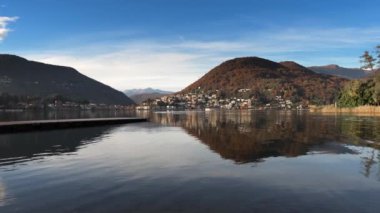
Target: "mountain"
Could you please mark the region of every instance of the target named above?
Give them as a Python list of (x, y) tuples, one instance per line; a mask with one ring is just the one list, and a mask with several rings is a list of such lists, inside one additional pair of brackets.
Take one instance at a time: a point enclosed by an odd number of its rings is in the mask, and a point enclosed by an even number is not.
[(166, 95), (172, 94), (173, 92), (156, 89), (150, 88), (146, 88), (144, 89), (135, 89), (125, 90), (124, 93), (131, 98), (134, 102), (139, 104), (149, 99), (154, 99), (159, 98)]
[(356, 79), (365, 77), (370, 73), (366, 71), (358, 68), (347, 68), (341, 67), (337, 65), (331, 64), (333, 65), (320, 66), (316, 66), (308, 67), (309, 69), (314, 71), (315, 72), (323, 74), (326, 74), (338, 76), (345, 78), (352, 79)]
[(129, 96), (135, 103), (140, 104), (149, 99), (156, 99), (162, 97), (166, 95), (170, 95), (168, 94), (156, 93), (148, 93), (146, 94), (138, 94), (130, 96)]
[(0, 54), (0, 93), (8, 93), (14, 95), (28, 96), (47, 97), (55, 95), (60, 95), (75, 100), (86, 100), (92, 103), (117, 104), (126, 105), (135, 103), (131, 99), (121, 92), (88, 77), (69, 67), (51, 65), (38, 62), (30, 61), (20, 57), (12, 55)]
[(143, 94), (149, 94), (153, 93), (160, 94), (169, 94), (174, 93), (170, 91), (166, 91), (158, 89), (148, 88), (144, 88), (146, 89), (133, 89), (125, 90), (124, 93), (128, 96), (138, 95)]
[[(258, 57), (245, 57), (229, 60), (221, 64), (210, 71), (201, 78), (180, 92), (187, 93), (201, 90), (205, 92), (218, 90), (227, 97), (244, 96), (255, 99), (260, 103), (270, 102), (276, 99), (276, 96), (281, 96), (285, 99), (289, 99), (293, 102), (306, 102), (314, 104), (324, 104), (333, 103), (341, 87), (347, 80), (340, 77), (316, 73), (309, 69), (294, 62), (289, 61), (278, 63)], [(243, 95), (241, 89), (246, 89)]]

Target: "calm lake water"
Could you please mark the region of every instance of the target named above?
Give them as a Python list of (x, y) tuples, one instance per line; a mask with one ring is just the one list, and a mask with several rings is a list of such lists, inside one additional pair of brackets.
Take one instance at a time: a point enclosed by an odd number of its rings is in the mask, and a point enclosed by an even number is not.
[[(192, 112), (156, 113), (148, 115), (152, 122), (122, 125), (0, 135), (0, 212), (223, 212), (380, 212), (380, 117), (341, 115), (321, 115), (304, 112), (265, 111), (231, 112)], [(48, 118), (96, 117), (105, 115), (60, 115), (0, 113), (0, 120)]]

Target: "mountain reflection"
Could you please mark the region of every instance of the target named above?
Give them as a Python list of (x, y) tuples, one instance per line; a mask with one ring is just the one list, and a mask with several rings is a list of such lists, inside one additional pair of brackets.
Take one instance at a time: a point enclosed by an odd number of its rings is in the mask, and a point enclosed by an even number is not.
[(106, 126), (108, 127), (98, 127), (84, 128), (50, 131), (36, 132), (12, 134), (0, 134), (0, 166), (18, 163), (35, 159), (50, 155), (57, 155), (65, 153), (74, 153), (83, 145), (96, 141), (96, 138), (103, 137), (114, 127)]
[(187, 132), (197, 138), (215, 152), (221, 155), (221, 157), (235, 161), (236, 163), (259, 162), (266, 158), (279, 156), (294, 157), (309, 154), (323, 153), (340, 154), (356, 154), (357, 152), (346, 145), (361, 145), (370, 146), (374, 148), (380, 148), (378, 143), (380, 128), (378, 125), (372, 125), (366, 130), (364, 123), (356, 120), (352, 121), (348, 120), (344, 117), (324, 116), (318, 116), (303, 112), (275, 111), (260, 112), (256, 111), (234, 112), (221, 113), (216, 111), (203, 113), (201, 112), (171, 113), (158, 113), (151, 115), (151, 119), (156, 122), (166, 125), (180, 126)]

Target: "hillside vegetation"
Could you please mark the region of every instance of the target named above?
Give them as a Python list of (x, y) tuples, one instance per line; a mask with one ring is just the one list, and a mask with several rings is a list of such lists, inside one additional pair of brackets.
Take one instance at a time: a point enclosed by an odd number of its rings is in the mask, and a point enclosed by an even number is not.
[(80, 73), (73, 68), (46, 64), (27, 60), (18, 56), (10, 55), (0, 55), (0, 93), (5, 93), (18, 96), (30, 96), (42, 98), (58, 96), (63, 96), (74, 101), (87, 101), (92, 103), (113, 104), (118, 104), (122, 105), (133, 104), (133, 101), (124, 94), (106, 85), (92, 79)]
[[(295, 103), (303, 102), (309, 104), (326, 104), (333, 103), (337, 98), (340, 89), (347, 80), (340, 77), (316, 73), (305, 67), (294, 62), (284, 62), (278, 63), (268, 60), (256, 57), (246, 57), (244, 58), (238, 58), (224, 62), (210, 71), (197, 81), (184, 89), (181, 93), (186, 93), (197, 92), (197, 90), (207, 91), (211, 92), (217, 90), (226, 97), (241, 96), (246, 96), (243, 98), (251, 98), (260, 103), (268, 103), (275, 100), (276, 96), (280, 96), (285, 99), (288, 99)], [(241, 94), (241, 89), (245, 89), (243, 94)]]
[(376, 106), (380, 105), (380, 70), (369, 77), (364, 79), (358, 80), (354, 80), (347, 83), (343, 88), (340, 94), (338, 101), (338, 107), (355, 107), (365, 105), (376, 105)]

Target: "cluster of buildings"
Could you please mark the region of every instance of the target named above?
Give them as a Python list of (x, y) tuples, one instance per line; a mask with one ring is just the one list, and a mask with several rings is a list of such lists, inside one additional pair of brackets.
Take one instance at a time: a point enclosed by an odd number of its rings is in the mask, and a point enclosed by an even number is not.
[(90, 103), (86, 104), (74, 102), (66, 101), (68, 102), (62, 102), (56, 101), (55, 103), (51, 103), (45, 104), (47, 103), (29, 102), (19, 102), (11, 105), (7, 104), (8, 105), (1, 105), (0, 103), (0, 110), (55, 110), (132, 110), (134, 106), (114, 105), (100, 104)]
[(129, 110), (133, 109), (133, 106), (119, 105), (98, 104), (94, 103), (88, 103), (84, 104), (73, 102), (55, 102), (57, 103), (47, 104), (49, 105), (43, 107), (50, 109), (71, 109), (90, 110)]
[(261, 109), (268, 108), (285, 109), (302, 108), (302, 106), (297, 106), (289, 100), (285, 100), (280, 96), (276, 96), (275, 100), (261, 106), (254, 97), (248, 97), (246, 94), (250, 92), (250, 89), (240, 89), (235, 97), (225, 97), (221, 96), (219, 91), (217, 90), (211, 93), (206, 93), (201, 91), (194, 93), (178, 94), (160, 97), (153, 100), (148, 100), (144, 102), (140, 105), (135, 108), (138, 110), (181, 110), (206, 109), (204, 110), (213, 109)]

